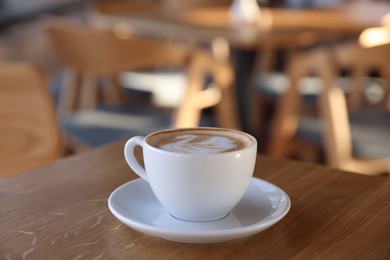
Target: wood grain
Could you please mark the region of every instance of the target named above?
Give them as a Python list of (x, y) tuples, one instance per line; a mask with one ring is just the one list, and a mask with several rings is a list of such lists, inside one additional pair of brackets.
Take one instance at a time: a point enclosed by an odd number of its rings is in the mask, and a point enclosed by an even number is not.
[(115, 144), (77, 156), (58, 161), (44, 168), (1, 180), (0, 185), (0, 257), (6, 259), (152, 259), (199, 259), (206, 258), (219, 259), (234, 258), (257, 259), (314, 259), (385, 259), (390, 257), (390, 234), (388, 230), (390, 223), (390, 198), (388, 194), (390, 183), (387, 177), (371, 177), (357, 175), (307, 163), (275, 159), (259, 156), (256, 163), (255, 175), (277, 185), (287, 192), (292, 201), (292, 208), (285, 218), (275, 225), (265, 231), (252, 236), (223, 243), (209, 244), (186, 244), (167, 241), (137, 232), (120, 223), (109, 211), (107, 205), (107, 197), (117, 186), (137, 177), (124, 162), (122, 152), (124, 143), (120, 142)]
[(44, 76), (40, 70), (30, 64), (24, 63), (4, 63), (0, 65), (0, 159), (0, 178), (16, 174), (20, 172), (36, 168), (51, 162), (60, 157), (62, 150), (62, 144), (60, 131), (55, 113), (55, 109), (51, 95)]

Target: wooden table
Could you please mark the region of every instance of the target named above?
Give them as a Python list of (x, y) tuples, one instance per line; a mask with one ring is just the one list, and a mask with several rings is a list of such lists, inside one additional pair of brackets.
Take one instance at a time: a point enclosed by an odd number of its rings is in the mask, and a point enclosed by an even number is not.
[(277, 185), (290, 196), (292, 203), (291, 211), (278, 223), (263, 232), (247, 237), (227, 242), (212, 244), (185, 244), (168, 241), (139, 233), (120, 223), (109, 211), (107, 205), (107, 198), (113, 190), (122, 184), (137, 177), (125, 163), (122, 153), (123, 143), (119, 142), (82, 155), (60, 160), (46, 167), (5, 179), (0, 180), (0, 259), (185, 259), (224, 259), (228, 258), (265, 259), (389, 259), (390, 255), (390, 217), (390, 180), (386, 177), (368, 177), (331, 169), (307, 163), (273, 159), (261, 156), (258, 157), (254, 175)]
[(117, 29), (118, 25), (122, 30), (128, 25), (128, 30), (139, 35), (190, 41), (200, 43), (208, 43), (217, 37), (222, 37), (228, 40), (232, 46), (242, 48), (254, 48), (267, 41), (274, 39), (284, 41), (299, 32), (308, 31), (318, 34), (332, 34), (337, 33), (354, 35), (369, 27), (380, 26), (386, 13), (390, 13), (390, 4), (381, 2), (363, 1), (356, 1), (323, 9), (299, 9), (277, 8), (263, 8), (257, 25), (251, 26), (243, 24), (239, 26), (233, 24), (228, 6), (205, 7), (192, 10), (181, 10), (177, 11), (164, 9), (155, 5), (143, 4), (121, 1), (103, 1), (96, 4), (91, 10), (90, 19), (103, 27)]

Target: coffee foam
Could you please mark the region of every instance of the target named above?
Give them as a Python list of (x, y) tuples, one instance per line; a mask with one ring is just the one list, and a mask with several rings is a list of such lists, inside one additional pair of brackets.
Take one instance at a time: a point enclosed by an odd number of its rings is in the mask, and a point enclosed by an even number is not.
[(242, 134), (238, 134), (233, 132), (216, 130), (179, 130), (177, 131), (167, 132), (156, 135), (151, 138), (149, 144), (163, 150), (180, 153), (201, 154), (214, 154), (238, 150), (248, 146), (251, 142), (250, 138)]

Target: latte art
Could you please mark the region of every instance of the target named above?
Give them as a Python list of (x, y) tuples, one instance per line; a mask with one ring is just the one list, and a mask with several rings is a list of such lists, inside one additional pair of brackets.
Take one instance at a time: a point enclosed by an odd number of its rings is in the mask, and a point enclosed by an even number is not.
[(211, 154), (224, 152), (231, 151), (236, 149), (237, 144), (235, 144), (233, 139), (221, 136), (198, 135), (190, 134), (182, 135), (176, 136), (175, 140), (170, 143), (164, 144), (159, 147), (164, 150), (175, 152), (185, 153), (200, 154)]
[(201, 154), (212, 154), (228, 152), (242, 149), (250, 145), (252, 141), (247, 136), (228, 131), (208, 130), (195, 130), (192, 129), (188, 130), (176, 130), (159, 133), (150, 137), (149, 144), (157, 148), (167, 151), (178, 153)]

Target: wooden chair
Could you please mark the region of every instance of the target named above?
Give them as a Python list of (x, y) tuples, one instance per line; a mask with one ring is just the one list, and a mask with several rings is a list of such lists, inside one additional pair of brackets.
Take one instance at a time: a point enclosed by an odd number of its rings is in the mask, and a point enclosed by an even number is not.
[[(388, 55), (390, 46), (383, 46), (375, 48), (365, 49), (354, 43), (336, 44), (331, 47), (323, 47), (299, 54), (293, 57), (289, 65), (290, 86), (280, 101), (269, 147), (269, 153), (276, 157), (285, 157), (303, 150), (303, 146), (298, 146), (296, 140), (303, 141), (323, 148), (327, 165), (345, 170), (369, 175), (373, 175), (390, 172), (390, 145), (389, 141), (390, 131), (390, 116), (387, 109), (375, 108), (369, 108), (362, 106), (364, 98), (363, 91), (364, 83), (374, 70), (380, 73), (383, 78), (389, 80), (390, 65)], [(319, 118), (298, 116), (302, 104), (298, 88), (300, 80), (306, 76), (315, 74), (322, 82), (322, 90), (317, 100), (319, 111)], [(339, 71), (349, 71), (350, 78), (349, 83), (350, 92), (346, 96), (343, 90), (336, 84)], [(388, 98), (384, 97), (382, 103), (387, 103)], [(387, 86), (387, 96), (389, 90)]]
[(0, 66), (0, 139), (1, 146), (0, 153), (0, 177), (9, 176), (47, 164), (55, 160), (61, 155), (62, 147), (62, 141), (55, 113), (54, 104), (43, 74), (38, 69), (31, 65), (22, 63), (3, 63)]
[[(345, 38), (351, 37), (351, 35), (334, 32), (321, 32), (310, 30), (294, 31), (285, 35), (275, 35), (259, 43), (257, 50), (259, 54), (254, 67), (254, 72), (250, 83), (255, 92), (253, 104), (251, 110), (256, 120), (252, 120), (251, 129), (256, 132), (260, 139), (267, 140), (272, 120), (275, 115), (275, 111), (280, 99), (287, 90), (289, 86), (290, 82), (289, 76), (286, 70), (290, 59), (298, 52), (302, 50), (312, 48), (315, 46), (327, 44), (340, 41)], [(305, 104), (305, 112), (310, 113), (313, 111), (313, 106), (318, 95), (321, 90), (321, 80), (310, 75), (307, 75), (300, 81), (299, 92), (302, 97)], [(265, 146), (261, 149), (266, 150)]]
[[(188, 54), (187, 49), (180, 45), (175, 46), (165, 43), (161, 43), (139, 39), (122, 39), (111, 33), (93, 29), (89, 27), (78, 24), (74, 24), (63, 22), (46, 24), (46, 31), (53, 46), (57, 57), (60, 62), (67, 70), (64, 93), (61, 97), (60, 106), (60, 111), (67, 113), (81, 109), (94, 109), (100, 101), (117, 104), (122, 102), (123, 93), (118, 83), (118, 74), (124, 70), (147, 69), (158, 67), (175, 67), (184, 62)], [(98, 84), (99, 79), (103, 79), (106, 83), (103, 89), (99, 89)]]
[[(232, 86), (233, 74), (229, 61), (215, 58), (210, 54), (201, 49), (191, 48), (183, 44), (138, 38), (132, 35), (109, 31), (103, 31), (92, 27), (61, 22), (46, 24), (46, 30), (59, 59), (64, 66), (68, 68), (69, 76), (68, 84), (64, 87), (60, 104), (61, 111), (65, 111), (68, 115), (76, 112), (96, 110), (99, 105), (112, 101), (116, 104), (120, 104), (124, 95), (117, 81), (119, 73), (126, 71), (142, 71), (168, 68), (169, 70), (180, 68), (184, 70), (187, 84), (184, 100), (175, 110), (173, 119), (162, 127), (190, 127), (199, 125), (201, 112), (206, 108), (216, 107), (216, 115), (220, 127), (236, 128), (240, 127), (236, 112)], [(152, 113), (144, 116), (152, 116), (157, 118), (156, 124), (147, 124), (143, 126), (135, 126), (143, 120), (128, 121), (130, 125), (128, 129), (134, 128), (138, 130), (130, 134), (138, 134), (152, 131), (161, 127), (161, 116)], [(105, 97), (101, 102), (98, 98), (100, 89), (96, 85), (97, 79), (104, 77), (109, 84), (107, 90), (99, 95)], [(212, 86), (206, 86), (205, 80), (209, 76), (216, 84)], [(126, 117), (120, 123), (126, 122)]]

